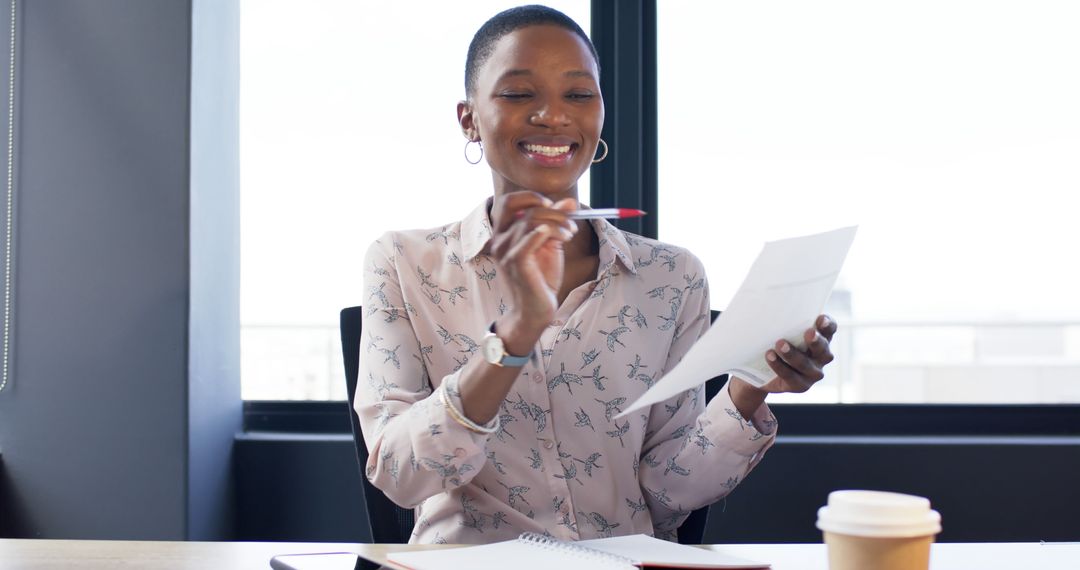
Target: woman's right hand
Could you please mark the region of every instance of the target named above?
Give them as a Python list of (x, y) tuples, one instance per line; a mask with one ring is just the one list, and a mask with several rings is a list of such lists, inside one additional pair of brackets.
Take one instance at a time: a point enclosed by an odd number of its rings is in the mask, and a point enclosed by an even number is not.
[(512, 332), (535, 338), (520, 341), (530, 347), (553, 318), (558, 307), (557, 295), (563, 279), (564, 265), (563, 244), (571, 239), (578, 227), (566, 214), (578, 207), (576, 199), (568, 198), (555, 203), (537, 192), (519, 191), (495, 197), (491, 210), (493, 232), (490, 253), (509, 278), (514, 301), (507, 323), (500, 322), (500, 335), (511, 349), (511, 339), (506, 337)]

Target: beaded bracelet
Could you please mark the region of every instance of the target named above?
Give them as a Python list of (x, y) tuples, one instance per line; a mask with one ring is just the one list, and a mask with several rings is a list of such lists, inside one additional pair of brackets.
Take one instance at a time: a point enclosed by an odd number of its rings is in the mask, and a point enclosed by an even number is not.
[(500, 419), (497, 415), (491, 428), (487, 427), (481, 426), (470, 420), (451, 403), (445, 387), (440, 390), (440, 397), (442, 402), (451, 418), (464, 427), (476, 433), (484, 435), (489, 435), (495, 433), (500, 428)]

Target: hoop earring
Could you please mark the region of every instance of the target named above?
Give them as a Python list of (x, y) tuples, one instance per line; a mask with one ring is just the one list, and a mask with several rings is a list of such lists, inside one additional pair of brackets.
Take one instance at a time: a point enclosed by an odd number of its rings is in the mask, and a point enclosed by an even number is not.
[(603, 154), (598, 158), (592, 160), (591, 163), (595, 164), (599, 163), (605, 160), (608, 155), (609, 148), (607, 143), (600, 137), (599, 142), (603, 147)]
[[(468, 140), (465, 145), (464, 152), (465, 158), (468, 163), (474, 165), (478, 164), (483, 158), (484, 152), (482, 144), (480, 141)], [(475, 161), (470, 160), (469, 153), (468, 149), (470, 144), (477, 143), (481, 152)]]

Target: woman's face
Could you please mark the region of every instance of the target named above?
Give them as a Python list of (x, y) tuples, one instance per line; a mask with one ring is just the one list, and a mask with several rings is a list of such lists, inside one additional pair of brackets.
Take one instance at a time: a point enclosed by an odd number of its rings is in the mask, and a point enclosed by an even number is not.
[(599, 87), (597, 67), (588, 47), (575, 33), (557, 26), (539, 25), (520, 29), (500, 38), (491, 56), (477, 72), (475, 92), (458, 106), (459, 121), (467, 137), (482, 143), (487, 163), (492, 168), (496, 195), (524, 189), (539, 192), (554, 200), (566, 196), (576, 196), (578, 179), (588, 168), (595, 154), (604, 119), (604, 107)]

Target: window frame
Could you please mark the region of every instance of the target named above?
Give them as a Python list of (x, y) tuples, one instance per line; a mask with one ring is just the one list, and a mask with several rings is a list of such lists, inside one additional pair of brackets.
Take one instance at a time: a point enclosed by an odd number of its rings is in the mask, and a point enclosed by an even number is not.
[[(591, 203), (599, 207), (617, 206), (643, 209), (652, 214), (640, 219), (619, 221), (620, 228), (653, 238), (658, 236), (658, 177), (656, 0), (591, 0), (592, 36), (601, 60), (601, 90), (605, 95), (606, 119), (602, 135), (610, 146), (609, 157), (591, 169)], [(860, 436), (883, 437), (927, 436), (1080, 436), (1080, 404), (991, 405), (971, 404), (863, 404), (841, 403), (833, 404), (771, 404), (781, 423), (783, 436)], [(244, 431), (305, 433), (350, 433), (349, 406), (343, 401), (244, 401)]]
[[(968, 436), (1019, 437), (1080, 435), (1080, 404), (1003, 405), (923, 404), (769, 404), (781, 423), (781, 436), (837, 436), (902, 437), (931, 436), (951, 437)], [(244, 431), (333, 434), (350, 433), (349, 406), (345, 401), (249, 401), (243, 403)]]

